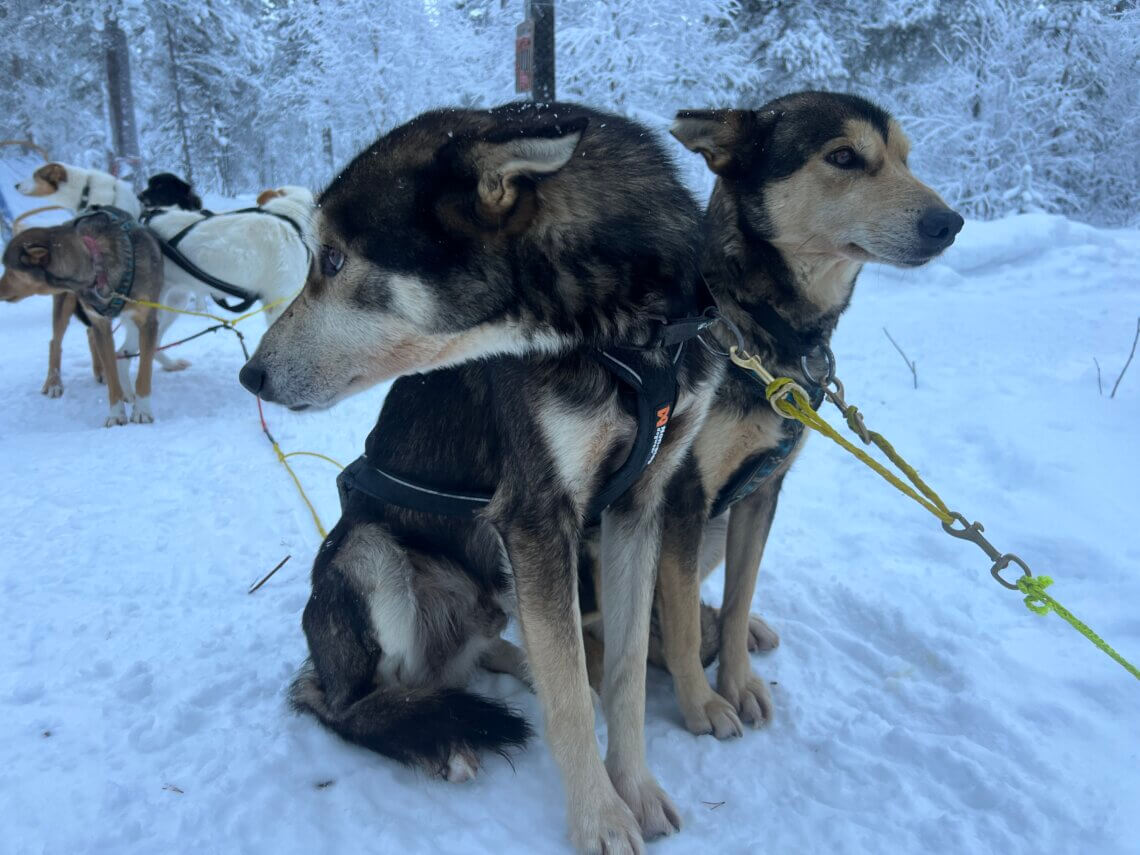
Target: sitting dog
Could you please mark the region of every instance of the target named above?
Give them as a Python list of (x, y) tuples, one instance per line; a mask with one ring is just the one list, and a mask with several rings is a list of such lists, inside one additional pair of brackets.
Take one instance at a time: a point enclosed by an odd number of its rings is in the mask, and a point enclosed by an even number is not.
[(192, 211), (201, 210), (203, 206), (200, 198), (189, 183), (172, 173), (164, 172), (149, 176), (146, 188), (137, 195), (144, 210), (149, 211), (162, 208), (176, 208)]
[[(530, 669), (546, 717), (548, 741), (566, 784), (572, 839), (582, 852), (641, 853), (642, 841), (679, 828), (679, 816), (646, 764), (643, 729), (649, 612), (665, 485), (686, 457), (716, 379), (717, 365), (700, 345), (669, 338), (679, 325), (662, 321), (692, 316), (699, 305), (699, 213), (651, 131), (625, 119), (569, 105), (513, 104), (491, 110), (445, 110), (425, 114), (384, 136), (348, 166), (322, 195), (315, 220), (321, 248), (303, 292), (269, 330), (240, 376), (248, 390), (297, 410), (326, 406), (388, 377), (416, 374), (394, 384), (358, 469), (401, 490), (417, 479), (434, 504), (464, 504), (463, 489), (487, 491), (476, 512), (455, 517), (375, 497), (360, 486), (346, 488), (343, 515), (318, 552), (303, 624), (312, 660), (293, 683), (292, 701), (346, 739), (450, 778), (463, 779), (475, 770), (474, 748), (505, 748), (527, 732), (506, 709), (462, 690), (476, 661), (518, 672), (517, 658), (498, 641), (499, 630), (516, 601)], [(606, 656), (602, 697), (610, 734), (605, 762), (598, 755), (578, 610), (576, 561), (585, 520), (629, 459), (640, 474), (602, 513)], [(645, 420), (631, 415), (632, 396), (612, 360), (642, 379), (667, 377), (676, 384)], [(643, 452), (630, 458), (635, 435)]]
[[(680, 112), (671, 132), (688, 148), (701, 154), (718, 178), (707, 208), (702, 269), (724, 316), (740, 334), (721, 324), (711, 331), (717, 351), (739, 343), (774, 375), (793, 378), (820, 401), (828, 367), (828, 342), (851, 297), (858, 272), (867, 261), (914, 268), (931, 260), (952, 244), (964, 221), (934, 191), (916, 179), (907, 166), (908, 141), (898, 123), (883, 110), (856, 96), (807, 91), (777, 99), (760, 109)], [(776, 414), (765, 398), (763, 387), (750, 375), (734, 367), (725, 372), (706, 421), (695, 442), (698, 500), (691, 501), (692, 486), (677, 478), (669, 487), (657, 591), (663, 656), (671, 672), (686, 725), (694, 733), (712, 733), (721, 738), (741, 734), (741, 720), (759, 727), (773, 712), (767, 683), (752, 672), (748, 647), (775, 647), (779, 637), (749, 612), (758, 571), (783, 479), (806, 439), (800, 425)], [(704, 615), (719, 618), (719, 669), (715, 693), (703, 672), (701, 613), (699, 582), (725, 555), (727, 551), (723, 608)]]
[[(163, 290), (163, 258), (156, 238), (126, 212), (112, 207), (87, 213), (65, 224), (48, 228), (30, 228), (15, 236), (4, 251), (5, 275), (35, 279), (43, 289), (75, 296), (91, 322), (97, 357), (104, 368), (114, 365), (116, 357), (112, 331), (112, 319), (121, 313), (139, 329), (139, 363), (131, 421), (145, 424), (154, 421), (150, 405), (151, 378), (158, 339), (157, 310), (131, 302), (129, 298), (157, 302)], [(110, 411), (105, 426), (126, 424), (126, 394), (114, 370), (103, 370), (108, 389)]]

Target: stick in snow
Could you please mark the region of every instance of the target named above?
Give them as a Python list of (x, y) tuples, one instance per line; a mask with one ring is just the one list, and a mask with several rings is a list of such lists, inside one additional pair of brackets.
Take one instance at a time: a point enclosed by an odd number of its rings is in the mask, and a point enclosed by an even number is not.
[(1118, 387), (1134, 356), (1136, 349), (1138, 340), (1140, 340), (1140, 317), (1138, 317), (1136, 334), (1134, 338), (1129, 356), (1118, 377), (1114, 385), (1110, 395), (1110, 399), (1114, 398)]
[(886, 336), (900, 355), (912, 373), (913, 383), (913, 388), (917, 390), (917, 380), (916, 363), (910, 360), (902, 349), (893, 338), (884, 325), (883, 330)]
[(265, 576), (253, 586), (249, 589), (248, 593), (251, 594), (255, 592), (277, 572), (292, 556), (288, 555), (283, 559)]

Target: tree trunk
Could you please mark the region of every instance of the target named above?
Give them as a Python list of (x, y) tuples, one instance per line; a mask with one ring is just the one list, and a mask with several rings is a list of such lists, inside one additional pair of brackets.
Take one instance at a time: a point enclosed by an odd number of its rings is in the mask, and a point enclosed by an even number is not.
[(104, 41), (112, 138), (112, 173), (129, 180), (137, 187), (142, 170), (130, 74), (129, 55), (126, 35), (115, 18), (107, 11), (104, 22)]
[(182, 153), (183, 177), (188, 183), (193, 184), (192, 160), (190, 153), (190, 145), (185, 111), (182, 98), (181, 86), (178, 73), (178, 64), (169, 16), (165, 14), (164, 18), (168, 56), (170, 65), (175, 104), (175, 116), (180, 137)]

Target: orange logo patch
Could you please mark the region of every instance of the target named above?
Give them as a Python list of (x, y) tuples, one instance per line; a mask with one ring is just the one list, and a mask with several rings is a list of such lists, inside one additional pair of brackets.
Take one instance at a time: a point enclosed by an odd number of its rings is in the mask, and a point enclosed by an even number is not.
[(665, 426), (668, 421), (671, 408), (670, 405), (657, 410), (657, 420), (656, 427), (660, 428)]

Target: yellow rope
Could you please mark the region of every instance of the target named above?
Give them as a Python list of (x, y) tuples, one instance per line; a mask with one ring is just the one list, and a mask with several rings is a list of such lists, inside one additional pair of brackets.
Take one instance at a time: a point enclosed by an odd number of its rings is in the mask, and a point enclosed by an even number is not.
[[(288, 462), (288, 458), (294, 456), (310, 456), (325, 460), (343, 470), (343, 466), (330, 457), (316, 452), (296, 451), (285, 454), (269, 432), (258, 399), (259, 411), (263, 431), (269, 439), (279, 462), (284, 466), (311, 515), (322, 540), (327, 537), (327, 532), (313, 504), (309, 498), (298, 476)], [(249, 318), (260, 314), (296, 297), (299, 291), (295, 294), (279, 298), (263, 305), (257, 309), (231, 319), (221, 317), (211, 313), (173, 307), (157, 302), (127, 297), (128, 301), (137, 305), (189, 316), (205, 318), (234, 331), (241, 340), (241, 333), (236, 330), (236, 325)]]
[[(1140, 671), (1044, 590), (1054, 582), (1050, 577), (1032, 575), (1022, 561), (1011, 555), (1002, 555), (981, 537), (981, 526), (976, 523), (967, 527), (964, 517), (951, 511), (941, 498), (902, 457), (884, 437), (864, 428), (865, 441), (874, 443), (909, 480), (909, 485), (867, 453), (846, 439), (813, 408), (805, 391), (791, 378), (774, 376), (763, 367), (757, 359), (732, 347), (729, 355), (734, 364), (757, 375), (765, 385), (766, 397), (775, 410), (785, 418), (794, 419), (828, 437), (865, 464), (901, 492), (911, 498), (941, 521), (945, 530), (954, 536), (973, 540), (996, 562), (990, 572), (1004, 585), (1015, 588), (1025, 594), (1024, 603), (1029, 610), (1041, 615), (1053, 611), (1135, 677), (1140, 680)], [(862, 420), (855, 406), (840, 406), (841, 397), (833, 399), (853, 432), (861, 434)], [(1022, 567), (1025, 573), (1012, 585), (1001, 578), (998, 572), (1009, 564), (1011, 559)], [(957, 520), (963, 523), (964, 530), (951, 529), (950, 525)]]
[(130, 297), (124, 298), (129, 302), (137, 305), (189, 316), (205, 318), (230, 327), (235, 326), (240, 322), (276, 307), (286, 301), (290, 301), (297, 296), (298, 292), (290, 296), (281, 297), (262, 306), (255, 310), (245, 313), (234, 318), (224, 318), (212, 313), (174, 307), (157, 302)]
[(297, 456), (305, 456), (314, 457), (325, 461), (337, 467), (338, 469), (342, 470), (346, 467), (330, 457), (320, 453), (305, 451), (294, 451), (284, 454), (286, 458)]
[(1049, 595), (1044, 589), (1053, 584), (1053, 578), (1046, 576), (1022, 576), (1017, 582), (1018, 588), (1026, 595), (1024, 601), (1027, 608), (1041, 616), (1053, 611), (1135, 677), (1140, 680), (1140, 671), (1125, 659), (1090, 628)]
[(276, 440), (271, 440), (273, 448), (276, 453), (279, 462), (283, 465), (290, 476), (309, 511), (323, 541), (327, 537), (327, 533), (314, 506), (308, 497), (298, 477), (287, 461), (288, 455), (284, 454)]

